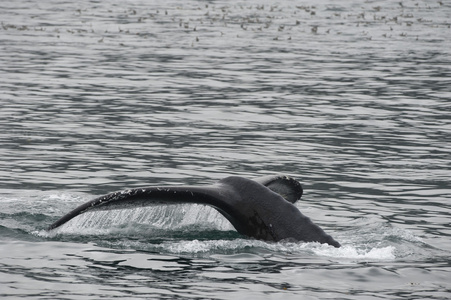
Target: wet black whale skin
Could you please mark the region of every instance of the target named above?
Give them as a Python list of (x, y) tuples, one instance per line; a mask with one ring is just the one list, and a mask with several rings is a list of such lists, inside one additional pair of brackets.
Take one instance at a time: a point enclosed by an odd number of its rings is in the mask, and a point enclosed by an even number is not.
[(157, 204), (186, 203), (193, 203), (209, 205), (216, 209), (227, 218), (239, 233), (256, 239), (268, 241), (279, 241), (284, 240), (326, 243), (335, 247), (340, 247), (340, 244), (307, 217), (301, 213), (294, 204), (302, 195), (303, 190), (299, 182), (290, 177), (279, 175), (257, 178), (253, 180), (235, 176), (225, 178), (212, 185), (200, 186), (167, 186), (132, 189), (111, 193), (92, 200), (78, 207), (61, 218), (51, 225), (48, 230), (57, 228), (73, 218), (87, 211), (119, 209), (130, 207), (149, 206)]

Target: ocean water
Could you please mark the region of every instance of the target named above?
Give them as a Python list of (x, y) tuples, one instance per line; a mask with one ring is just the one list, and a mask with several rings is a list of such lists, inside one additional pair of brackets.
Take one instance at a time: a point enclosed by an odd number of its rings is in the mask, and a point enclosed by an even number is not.
[[(235, 298), (268, 299), (447, 299), (451, 297), (451, 207), (451, 5), (449, 1), (193, 1), (18, 1), (0, 2), (0, 297), (36, 299), (231, 299)], [(344, 246), (338, 249), (317, 243), (263, 242), (242, 237), (216, 210), (200, 205), (170, 205), (83, 214), (55, 231), (45, 231), (50, 224), (75, 207), (98, 196), (121, 189), (158, 185), (208, 185), (232, 174), (250, 178), (281, 173), (296, 177), (304, 187), (304, 195), (296, 206)]]

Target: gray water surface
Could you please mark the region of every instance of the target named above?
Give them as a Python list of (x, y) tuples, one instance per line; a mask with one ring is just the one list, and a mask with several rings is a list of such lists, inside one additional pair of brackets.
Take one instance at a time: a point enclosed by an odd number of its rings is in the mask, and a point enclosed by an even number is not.
[[(0, 294), (1, 298), (54, 299), (110, 298), (283, 299), (446, 299), (450, 297), (450, 243), (451, 73), (451, 4), (447, 1), (253, 1), (87, 1), (67, 2), (47, 1), (12, 1), (0, 3)], [(44, 228), (69, 211), (96, 196), (122, 189), (155, 185), (188, 184), (209, 184), (230, 175), (252, 177), (281, 173), (296, 177), (304, 187), (304, 196), (296, 206), (344, 246), (339, 249), (314, 243), (269, 243), (247, 239), (237, 233), (225, 218), (211, 208), (194, 205), (166, 206), (84, 214), (51, 234)]]

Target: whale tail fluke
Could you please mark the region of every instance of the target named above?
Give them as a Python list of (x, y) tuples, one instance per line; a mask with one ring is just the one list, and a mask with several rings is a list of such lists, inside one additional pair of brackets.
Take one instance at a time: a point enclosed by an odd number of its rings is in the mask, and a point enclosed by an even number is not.
[(253, 180), (235, 176), (227, 177), (212, 185), (202, 186), (160, 186), (131, 189), (112, 193), (96, 198), (81, 205), (59, 219), (49, 226), (48, 231), (57, 228), (79, 215), (89, 211), (119, 209), (151, 206), (161, 204), (180, 204), (185, 203), (209, 205), (217, 210), (228, 219), (238, 232), (247, 236), (266, 241), (278, 241), (286, 239), (293, 239), (299, 241), (327, 243), (336, 247), (340, 247), (339, 243), (335, 241), (318, 226), (300, 212), (294, 203), (301, 198), (303, 191), (300, 183), (295, 179), (282, 175), (259, 177)]

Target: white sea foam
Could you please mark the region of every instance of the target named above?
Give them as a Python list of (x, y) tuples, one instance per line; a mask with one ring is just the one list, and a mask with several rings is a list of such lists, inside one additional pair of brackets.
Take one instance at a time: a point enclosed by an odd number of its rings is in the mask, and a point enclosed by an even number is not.
[(396, 258), (395, 253), (396, 248), (393, 246), (388, 246), (379, 248), (375, 247), (373, 248), (361, 249), (357, 246), (350, 245), (346, 245), (340, 248), (334, 248), (329, 246), (323, 247), (323, 245), (319, 247), (312, 248), (312, 251), (316, 254), (322, 256), (326, 256), (336, 258), (359, 259), (384, 260), (392, 260)]
[[(338, 249), (325, 244), (313, 243), (293, 243), (287, 242), (271, 243), (249, 239), (213, 239), (206, 239), (202, 232), (221, 231), (234, 231), (232, 225), (217, 211), (207, 206), (197, 205), (167, 205), (151, 207), (121, 210), (89, 212), (76, 217), (60, 227), (49, 232), (45, 231), (34, 232), (35, 235), (52, 238), (61, 234), (68, 235), (123, 236), (123, 242), (114, 241), (122, 247), (134, 247), (173, 253), (208, 254), (230, 252), (237, 252), (247, 249), (256, 249), (255, 252), (264, 251), (295, 254), (300, 253), (307, 253), (339, 260), (391, 260), (414, 253), (409, 247), (398, 245), (398, 240), (417, 242), (418, 238), (408, 231), (392, 227), (380, 222), (372, 226), (365, 226), (348, 233), (344, 232), (341, 237), (336, 237), (344, 246)], [(176, 232), (176, 236), (185, 236), (184, 240), (168, 240), (168, 232)], [(139, 238), (137, 244), (126, 237), (131, 235)], [(155, 239), (164, 239), (156, 245), (150, 242)], [(193, 239), (185, 238), (187, 232)], [(197, 239), (198, 235), (203, 239)]]
[(215, 252), (220, 251), (220, 252), (243, 249), (258, 248), (265, 251), (294, 254), (299, 253), (313, 253), (319, 256), (323, 256), (340, 259), (371, 260), (392, 260), (396, 258), (395, 254), (396, 250), (395, 246), (375, 247), (365, 249), (352, 245), (346, 245), (340, 248), (335, 248), (329, 245), (314, 243), (270, 243), (262, 241), (243, 239), (235, 239), (233, 240), (216, 240), (198, 241), (200, 240), (166, 242), (160, 245), (162, 249), (171, 253), (190, 253), (194, 254), (199, 253)]

